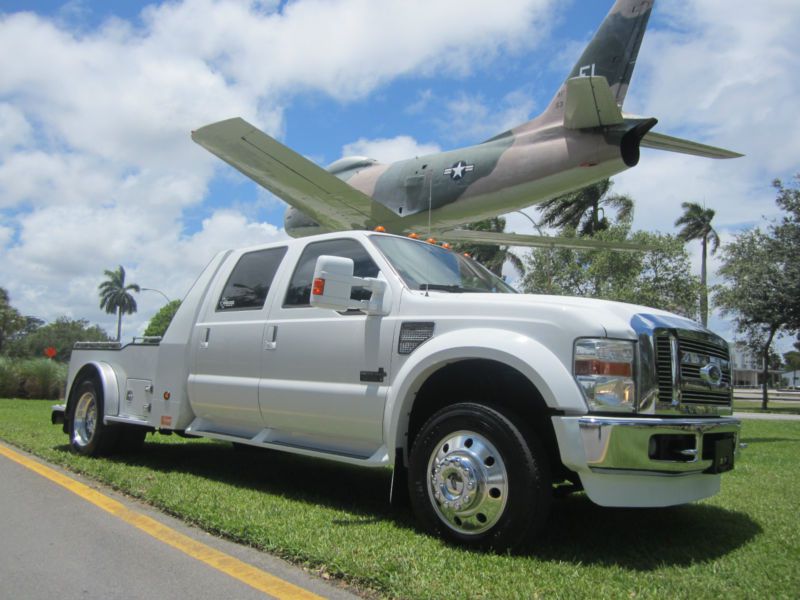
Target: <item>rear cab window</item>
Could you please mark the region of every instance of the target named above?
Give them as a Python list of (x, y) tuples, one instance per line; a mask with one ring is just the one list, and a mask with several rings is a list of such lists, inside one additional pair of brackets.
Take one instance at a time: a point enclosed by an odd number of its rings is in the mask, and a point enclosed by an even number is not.
[(238, 261), (227, 281), (215, 308), (216, 312), (259, 310), (263, 307), (275, 275), (287, 250), (286, 246), (250, 252), (242, 255)]

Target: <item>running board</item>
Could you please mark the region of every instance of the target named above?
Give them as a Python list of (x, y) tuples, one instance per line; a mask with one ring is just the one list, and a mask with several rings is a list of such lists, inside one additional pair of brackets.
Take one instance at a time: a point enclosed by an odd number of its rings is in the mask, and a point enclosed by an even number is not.
[(252, 437), (240, 436), (214, 431), (204, 427), (205, 423), (201, 419), (197, 419), (184, 431), (188, 434), (217, 440), (243, 444), (254, 447), (279, 451), (351, 464), (369, 467), (382, 467), (390, 464), (388, 451), (386, 447), (382, 446), (369, 456), (357, 455), (337, 450), (324, 450), (302, 446), (277, 439), (278, 432), (270, 428), (265, 428)]
[(127, 424), (131, 425), (148, 427), (153, 428), (153, 426), (150, 422), (146, 420), (129, 417), (106, 416), (104, 419), (104, 423), (112, 423)]

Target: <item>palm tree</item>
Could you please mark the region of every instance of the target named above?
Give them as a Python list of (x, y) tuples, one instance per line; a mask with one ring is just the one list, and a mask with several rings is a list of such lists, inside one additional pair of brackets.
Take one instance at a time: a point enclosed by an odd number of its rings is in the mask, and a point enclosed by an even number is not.
[(543, 203), (538, 207), (542, 214), (541, 225), (549, 227), (574, 229), (580, 235), (591, 236), (600, 231), (607, 230), (611, 223), (605, 215), (605, 208), (612, 208), (617, 211), (617, 221), (631, 221), (633, 213), (633, 201), (629, 196), (618, 194), (608, 195), (614, 183), (609, 179), (605, 179), (586, 187), (549, 200)]
[[(525, 272), (524, 265), (520, 258), (511, 252), (508, 247), (502, 246), (461, 243), (453, 245), (456, 252), (467, 253), (474, 259), (498, 276), (502, 277), (502, 268), (505, 262), (509, 261), (521, 274)], [(474, 222), (464, 226), (465, 229), (480, 231), (505, 232), (506, 220), (501, 217), (494, 217), (486, 220)]]
[(715, 215), (715, 211), (704, 207), (697, 203), (689, 202), (683, 202), (682, 207), (685, 213), (675, 221), (675, 226), (683, 226), (678, 233), (678, 238), (686, 242), (697, 239), (701, 240), (702, 248), (701, 273), (700, 308), (700, 315), (703, 326), (707, 326), (708, 314), (707, 267), (707, 257), (709, 241), (711, 242), (711, 255), (715, 253), (719, 246), (720, 240), (718, 234), (712, 227), (711, 222)]
[(121, 320), (123, 314), (134, 314), (137, 310), (137, 305), (134, 298), (128, 291), (140, 292), (140, 286), (136, 284), (130, 284), (126, 285), (125, 280), (126, 274), (124, 268), (120, 265), (117, 270), (112, 271), (108, 270), (104, 271), (105, 276), (109, 278), (99, 285), (99, 289), (101, 301), (100, 308), (104, 309), (107, 313), (112, 314), (116, 312), (117, 316), (117, 341), (121, 340)]

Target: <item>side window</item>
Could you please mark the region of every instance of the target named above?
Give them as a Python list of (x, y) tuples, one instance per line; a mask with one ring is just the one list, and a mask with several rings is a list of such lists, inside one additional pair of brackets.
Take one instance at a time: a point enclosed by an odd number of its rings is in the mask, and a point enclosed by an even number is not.
[(227, 282), (216, 307), (216, 311), (257, 310), (263, 307), (273, 279), (283, 257), (287, 251), (287, 247), (281, 247), (247, 253), (241, 257), (234, 268)]
[[(299, 260), (289, 285), (283, 307), (300, 307), (309, 306), (313, 275), (318, 257), (324, 255), (336, 256), (353, 259), (354, 263), (354, 276), (376, 278), (380, 270), (360, 243), (351, 239), (342, 239), (313, 243), (308, 245), (304, 250)], [(371, 293), (363, 289), (354, 288), (352, 298), (358, 300), (370, 299)]]

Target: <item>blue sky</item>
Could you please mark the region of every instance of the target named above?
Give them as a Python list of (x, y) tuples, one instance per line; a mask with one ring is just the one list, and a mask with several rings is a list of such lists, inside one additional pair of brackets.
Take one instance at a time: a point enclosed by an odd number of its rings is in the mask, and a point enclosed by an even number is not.
[[(193, 144), (189, 130), (231, 116), (243, 116), (323, 166), (351, 152), (387, 160), (475, 143), (535, 115), (542, 109), (611, 5), (611, 1), (506, 0), (500, 4), (477, 1), (367, 0), (181, 0), (167, 3), (76, 1), (0, 2), (0, 232), (0, 282), (21, 312), (52, 320), (62, 314), (100, 323), (111, 331), (113, 319), (98, 310), (96, 291), (103, 270), (124, 264), (132, 280), (179, 298), (211, 255), (222, 248), (282, 238), (283, 205)], [(682, 200), (700, 201), (717, 210), (717, 227), (724, 240), (775, 212), (770, 180), (797, 172), (800, 129), (795, 108), (798, 92), (795, 36), (800, 24), (800, 7), (792, 0), (657, 0), (625, 109), (659, 118), (658, 131), (743, 151), (747, 158), (724, 162), (646, 151), (638, 167), (615, 178), (616, 190), (631, 194), (637, 203), (635, 227), (672, 233)], [(139, 314), (125, 320), (125, 337), (139, 333), (162, 300), (157, 294), (142, 293)], [(510, 215), (509, 230), (524, 232), (531, 227), (522, 216)], [(730, 325), (716, 317), (711, 325), (730, 338)], [(699, 244), (689, 245), (697, 265)]]

